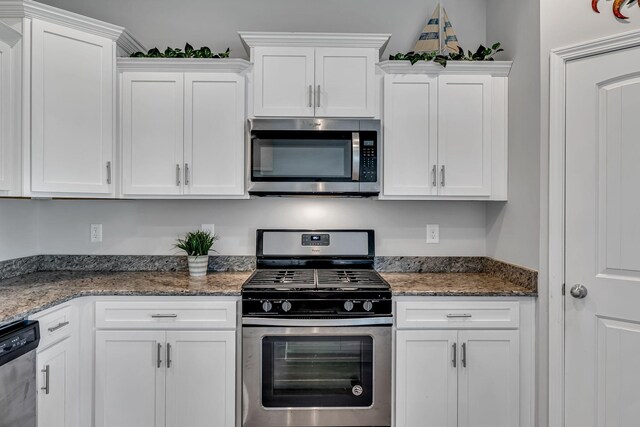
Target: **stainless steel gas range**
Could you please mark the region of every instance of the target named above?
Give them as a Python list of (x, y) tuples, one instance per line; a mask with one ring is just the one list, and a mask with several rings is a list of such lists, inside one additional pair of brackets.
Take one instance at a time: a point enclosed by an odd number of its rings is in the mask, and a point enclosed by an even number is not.
[(392, 308), (390, 287), (373, 268), (375, 249), (374, 230), (257, 230), (257, 270), (245, 283), (242, 290), (243, 334), (243, 427), (370, 426), (391, 426), (391, 340)]

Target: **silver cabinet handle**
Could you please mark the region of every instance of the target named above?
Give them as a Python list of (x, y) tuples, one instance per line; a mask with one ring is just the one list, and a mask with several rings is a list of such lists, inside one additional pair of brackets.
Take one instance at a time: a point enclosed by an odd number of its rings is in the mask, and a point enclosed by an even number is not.
[(181, 182), (181, 176), (180, 178), (181, 172), (181, 168), (179, 164), (176, 164), (176, 185), (179, 186), (180, 186)]
[(112, 176), (111, 165), (111, 161), (107, 161), (106, 165), (107, 173), (107, 183), (109, 186), (112, 182)]
[(45, 365), (44, 369), (40, 371), (45, 374), (45, 383), (43, 387), (41, 387), (41, 391), (42, 390), (48, 395), (50, 391), (50, 365)]
[(160, 368), (162, 363), (161, 356), (162, 345), (159, 342), (157, 345), (157, 368)]
[(446, 317), (450, 319), (455, 318), (470, 318), (473, 316), (470, 314), (447, 314)]
[(152, 314), (151, 317), (154, 318), (176, 318), (179, 316), (176, 314)]
[(317, 87), (317, 92), (316, 97), (317, 107), (320, 107), (321, 105), (321, 87), (319, 84)]
[(166, 359), (167, 368), (170, 368), (171, 366), (172, 361), (171, 358), (171, 344), (167, 343), (166, 355), (167, 361)]
[(466, 368), (467, 366), (467, 358), (466, 343), (464, 343), (461, 345), (462, 349), (462, 355), (461, 359), (462, 363), (462, 366)]
[(445, 167), (443, 164), (441, 167), (441, 186), (444, 187), (445, 187)]
[(57, 325), (53, 327), (49, 327), (48, 330), (50, 333), (54, 332), (70, 324), (69, 323), (68, 321), (64, 321), (66, 322), (62, 322)]
[(190, 185), (189, 172), (189, 167), (188, 163), (185, 163), (184, 180), (186, 186), (188, 186)]
[(308, 93), (309, 97), (309, 101), (308, 105), (311, 109), (313, 106), (313, 86), (311, 85), (309, 85), (309, 89)]
[(360, 136), (359, 132), (353, 132), (352, 135), (352, 181), (360, 181)]
[(432, 170), (432, 186), (435, 187), (437, 186), (437, 167), (434, 163)]
[(457, 343), (453, 343), (452, 348), (452, 364), (455, 369), (457, 366)]

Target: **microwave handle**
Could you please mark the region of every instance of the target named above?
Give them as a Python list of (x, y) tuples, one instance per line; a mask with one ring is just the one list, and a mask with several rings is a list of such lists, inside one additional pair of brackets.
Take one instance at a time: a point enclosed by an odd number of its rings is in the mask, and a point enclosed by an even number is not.
[(359, 132), (352, 132), (352, 155), (353, 153), (352, 162), (352, 181), (360, 181), (360, 136)]

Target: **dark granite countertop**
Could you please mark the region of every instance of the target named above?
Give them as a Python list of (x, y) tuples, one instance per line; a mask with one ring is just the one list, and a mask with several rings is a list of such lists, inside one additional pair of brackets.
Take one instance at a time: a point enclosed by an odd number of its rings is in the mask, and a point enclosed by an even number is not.
[(537, 292), (527, 287), (515, 284), (509, 281), (487, 273), (381, 273), (382, 277), (390, 283), (394, 296), (500, 296), (513, 297), (517, 296), (528, 297), (537, 297)]
[[(242, 285), (252, 272), (210, 272), (206, 278), (190, 278), (187, 272), (102, 272), (80, 271), (40, 271), (0, 281), (0, 324), (20, 319), (71, 299), (84, 296), (239, 296)], [(527, 287), (516, 284), (488, 273), (384, 273), (380, 273), (391, 285), (394, 296), (515, 296), (536, 297), (538, 292)]]
[(0, 281), (0, 324), (20, 319), (71, 299), (84, 296), (239, 296), (242, 285), (252, 272), (222, 272), (210, 273), (204, 278), (190, 278), (187, 272), (96, 272), (42, 271)]

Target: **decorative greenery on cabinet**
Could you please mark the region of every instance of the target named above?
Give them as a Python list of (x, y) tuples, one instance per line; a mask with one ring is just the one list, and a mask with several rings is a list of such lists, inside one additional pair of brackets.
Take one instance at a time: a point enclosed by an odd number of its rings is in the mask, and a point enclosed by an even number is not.
[(209, 47), (204, 46), (199, 49), (195, 49), (187, 42), (184, 49), (167, 47), (162, 53), (157, 47), (151, 49), (146, 53), (139, 51), (129, 55), (132, 57), (166, 58), (228, 58), (230, 54), (230, 50), (228, 47), (225, 52), (213, 53)]
[(465, 55), (464, 49), (460, 47), (458, 53), (450, 53), (446, 55), (436, 52), (416, 52), (398, 53), (394, 55), (390, 55), (389, 60), (408, 60), (412, 65), (420, 61), (434, 62), (446, 67), (448, 61), (494, 61), (494, 55), (505, 50), (501, 48), (501, 43), (495, 43), (490, 48), (480, 45), (474, 54), (470, 49)]

